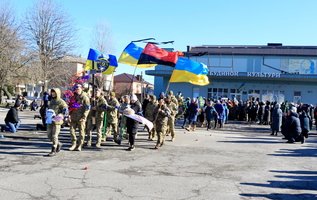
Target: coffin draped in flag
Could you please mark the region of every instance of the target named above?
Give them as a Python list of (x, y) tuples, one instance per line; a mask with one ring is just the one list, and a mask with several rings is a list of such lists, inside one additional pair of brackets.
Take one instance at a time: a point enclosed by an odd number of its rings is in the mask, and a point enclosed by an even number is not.
[(209, 84), (208, 76), (207, 76), (209, 71), (207, 66), (201, 63), (193, 61), (189, 59), (185, 58), (179, 58), (174, 69), (170, 79), (170, 82), (187, 82), (196, 85), (204, 86)]
[(113, 73), (118, 65), (118, 63), (116, 57), (116, 56), (109, 54), (108, 63), (109, 61), (109, 66), (103, 70), (105, 71), (101, 72), (106, 75), (109, 75)]
[(163, 65), (170, 66), (174, 67), (175, 66), (178, 59), (178, 52), (170, 52), (158, 47), (155, 45), (151, 43), (148, 43), (145, 47), (139, 59), (138, 64), (158, 64)]
[(156, 64), (138, 64), (138, 61), (144, 49), (138, 46), (134, 44), (136, 43), (131, 42), (123, 51), (118, 61), (120, 63), (141, 68), (148, 68), (156, 66)]

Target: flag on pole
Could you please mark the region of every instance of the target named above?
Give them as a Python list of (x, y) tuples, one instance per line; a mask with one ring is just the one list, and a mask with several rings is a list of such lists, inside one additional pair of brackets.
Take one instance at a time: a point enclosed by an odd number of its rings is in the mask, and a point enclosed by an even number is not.
[(148, 68), (156, 66), (156, 64), (138, 64), (138, 61), (143, 50), (144, 49), (138, 46), (134, 44), (136, 43), (131, 42), (123, 51), (120, 57), (119, 58), (118, 62), (124, 64), (141, 68)]
[(171, 84), (173, 82), (187, 82), (196, 85), (204, 86), (209, 84), (208, 73), (209, 72), (208, 68), (205, 64), (197, 62), (191, 60), (186, 58), (180, 57), (177, 62), (175, 67), (172, 73), (170, 80)]
[(148, 43), (145, 47), (138, 61), (138, 64), (158, 64), (170, 66), (174, 67), (175, 66), (178, 59), (178, 56), (179, 52), (170, 52), (163, 49), (151, 43)]
[(94, 69), (97, 70), (97, 62), (94, 61), (98, 61), (101, 58), (103, 58), (103, 54), (97, 50), (93, 49), (90, 48), (86, 63), (85, 67), (85, 71), (92, 70)]
[(102, 73), (102, 74), (109, 75), (113, 73), (118, 65), (117, 61), (116, 56), (109, 54), (109, 59), (108, 57), (109, 65)]

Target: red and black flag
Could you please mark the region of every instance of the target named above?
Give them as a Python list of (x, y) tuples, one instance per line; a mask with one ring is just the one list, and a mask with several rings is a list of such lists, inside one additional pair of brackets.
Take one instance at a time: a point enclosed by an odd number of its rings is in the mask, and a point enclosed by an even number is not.
[(175, 66), (178, 59), (179, 52), (170, 52), (158, 47), (155, 45), (151, 43), (148, 43), (145, 47), (138, 61), (138, 64), (157, 64), (170, 66), (174, 67)]

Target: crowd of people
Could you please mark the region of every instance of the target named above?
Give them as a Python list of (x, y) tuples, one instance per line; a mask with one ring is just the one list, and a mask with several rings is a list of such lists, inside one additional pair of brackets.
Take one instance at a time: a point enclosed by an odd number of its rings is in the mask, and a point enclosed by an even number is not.
[[(244, 121), (250, 124), (255, 123), (270, 126), (272, 131), (271, 135), (277, 135), (280, 131), (288, 143), (301, 142), (303, 144), (313, 126), (313, 118), (317, 123), (317, 110), (312, 105), (302, 104), (297, 105), (286, 102), (279, 104), (275, 102), (263, 102), (253, 98), (245, 102), (234, 100), (230, 100), (226, 98), (214, 99), (205, 98), (201, 97), (184, 99), (180, 91), (176, 96), (171, 90), (167, 94), (161, 93), (157, 99), (155, 95), (146, 95), (142, 103), (138, 99), (136, 95), (125, 95), (118, 99), (114, 91), (105, 96), (102, 90), (97, 88), (93, 94), (91, 90), (85, 91), (81, 84), (76, 84), (73, 88), (74, 94), (72, 103), (66, 102), (59, 88), (50, 89), (50, 93), (44, 93), (40, 110), (42, 121), (42, 129), (47, 131), (48, 137), (52, 143), (52, 148), (48, 156), (54, 156), (62, 149), (62, 144), (58, 138), (61, 128), (66, 124), (70, 126), (71, 144), (70, 151), (81, 151), (82, 148), (95, 146), (97, 148), (101, 148), (101, 143), (110, 138), (119, 145), (124, 138), (128, 138), (129, 142), (128, 152), (135, 149), (135, 140), (139, 127), (140, 122), (128, 116), (133, 115), (137, 115), (142, 116), (154, 124), (154, 128), (145, 127), (148, 133), (148, 140), (156, 141), (155, 149), (161, 148), (164, 144), (166, 136), (171, 136), (171, 141), (175, 141), (175, 122), (182, 118), (182, 127), (188, 131), (195, 131), (197, 127), (206, 127), (207, 131), (211, 129), (220, 129), (231, 120), (235, 120)], [(13, 107), (9, 110), (5, 119), (5, 126), (1, 126), (1, 131), (5, 131), (16, 132), (20, 124), (18, 115), (18, 111), (21, 106), (22, 98), (18, 98)], [(96, 141), (93, 142), (92, 132), (95, 130), (97, 134)], [(76, 133), (77, 128), (79, 133), (77, 138)]]

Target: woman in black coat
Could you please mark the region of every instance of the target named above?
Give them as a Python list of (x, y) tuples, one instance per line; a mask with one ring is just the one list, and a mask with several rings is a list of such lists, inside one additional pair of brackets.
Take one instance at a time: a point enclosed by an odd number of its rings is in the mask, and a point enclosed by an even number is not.
[(296, 108), (294, 107), (293, 106), (289, 112), (288, 110), (288, 115), (285, 124), (286, 127), (285, 134), (286, 139), (288, 140), (287, 143), (293, 143), (299, 141), (300, 141), (303, 143), (304, 138), (301, 134), (302, 131), (300, 121), (297, 113), (296, 112)]
[(299, 117), (302, 131), (301, 133), (303, 137), (304, 136), (306, 138), (308, 138), (308, 134), (310, 130), (310, 120), (305, 110), (303, 110), (300, 115)]
[[(135, 144), (135, 136), (136, 136), (139, 124), (139, 122), (131, 118), (127, 117), (126, 125), (127, 129), (127, 133), (129, 134), (129, 141), (130, 147), (126, 150), (131, 151), (135, 149), (134, 142)], [(142, 115), (142, 108), (141, 104), (138, 100), (136, 96), (137, 95), (132, 95), (130, 101), (130, 107), (128, 112), (131, 112), (135, 114), (143, 116)]]

